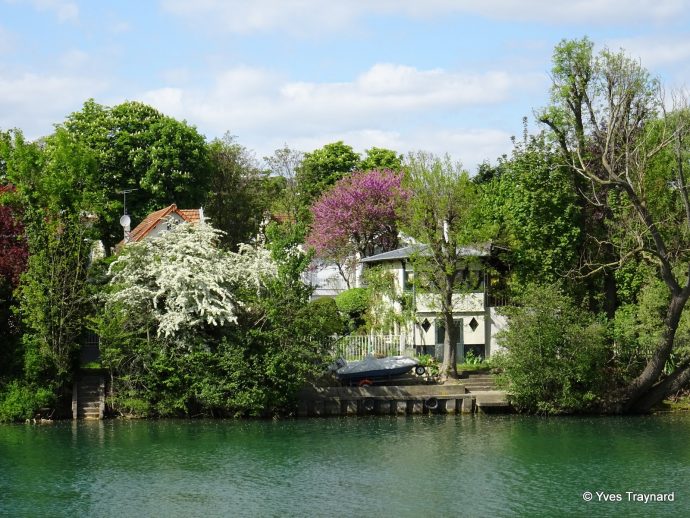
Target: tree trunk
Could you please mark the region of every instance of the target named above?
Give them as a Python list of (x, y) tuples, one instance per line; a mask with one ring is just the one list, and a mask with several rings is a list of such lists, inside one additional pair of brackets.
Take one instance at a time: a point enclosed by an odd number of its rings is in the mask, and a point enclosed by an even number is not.
[[(684, 290), (679, 294), (674, 294), (669, 304), (663, 324), (664, 330), (660, 343), (640, 375), (629, 383), (619, 394), (614, 395), (614, 399), (618, 399), (622, 404), (620, 409), (624, 412), (633, 412), (644, 411), (644, 407), (651, 408), (649, 401), (653, 400), (665, 390), (661, 388), (656, 390), (652, 388), (659, 378), (673, 349), (675, 336), (680, 318), (688, 298), (688, 294)], [(659, 387), (665, 386), (662, 382)]]
[(637, 413), (647, 413), (655, 406), (671, 395), (674, 394), (684, 387), (690, 380), (690, 367), (686, 365), (680, 367), (669, 376), (653, 387), (639, 398), (630, 411)]
[(454, 279), (447, 279), (445, 289), (443, 296), (442, 311), (445, 324), (445, 331), (443, 351), (443, 362), (441, 368), (442, 377), (458, 379), (457, 366), (456, 350), (457, 338), (457, 332), (453, 317), (453, 305), (452, 303)]

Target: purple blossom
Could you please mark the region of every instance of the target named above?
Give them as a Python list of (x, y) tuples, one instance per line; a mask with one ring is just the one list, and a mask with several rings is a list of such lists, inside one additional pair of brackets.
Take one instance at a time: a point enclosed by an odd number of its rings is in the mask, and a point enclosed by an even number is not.
[(312, 206), (313, 224), (306, 243), (313, 247), (319, 257), (338, 261), (357, 251), (362, 257), (396, 248), (398, 244), (397, 220), (400, 211), (410, 197), (410, 193), (401, 187), (402, 174), (386, 169), (353, 173), (339, 181)]

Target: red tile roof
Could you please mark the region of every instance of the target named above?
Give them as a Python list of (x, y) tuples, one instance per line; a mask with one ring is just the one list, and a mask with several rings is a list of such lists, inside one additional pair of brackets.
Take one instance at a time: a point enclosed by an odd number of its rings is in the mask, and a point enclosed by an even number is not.
[(129, 242), (138, 242), (145, 238), (158, 223), (162, 220), (174, 213), (180, 216), (184, 221), (192, 223), (197, 223), (201, 220), (200, 209), (178, 209), (175, 203), (171, 205), (150, 214), (130, 232)]

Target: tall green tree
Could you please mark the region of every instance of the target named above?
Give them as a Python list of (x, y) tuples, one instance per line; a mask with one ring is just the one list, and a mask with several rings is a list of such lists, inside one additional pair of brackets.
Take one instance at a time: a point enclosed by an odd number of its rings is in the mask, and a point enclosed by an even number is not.
[(395, 171), (401, 171), (403, 167), (403, 156), (395, 151), (385, 148), (373, 147), (366, 150), (364, 158), (359, 165), (360, 169), (365, 171), (377, 169), (389, 169)]
[(512, 266), (514, 290), (519, 291), (528, 282), (555, 283), (578, 267), (583, 229), (582, 215), (575, 179), (558, 152), (542, 134), (517, 143), (510, 158), (500, 161), (500, 174), (481, 184), (485, 194), (485, 219), (496, 222), (498, 233), (497, 239), (504, 244), (507, 250), (505, 261)]
[(48, 383), (54, 387), (58, 395), (69, 386), (73, 376), (76, 357), (80, 348), (80, 339), (85, 327), (85, 320), (90, 308), (86, 286), (87, 270), (91, 247), (87, 232), (76, 215), (48, 213), (41, 211), (35, 214), (28, 229), (29, 243), (29, 258), (27, 272), (23, 275), (19, 290), (20, 312), (24, 328), (23, 340), (25, 351), (25, 376), (29, 381)]
[(227, 133), (223, 139), (216, 139), (209, 144), (209, 163), (211, 171), (210, 186), (206, 207), (206, 212), (215, 227), (224, 232), (220, 239), (223, 245), (236, 250), (240, 243), (245, 243), (255, 239), (272, 202), (280, 190), (275, 181), (268, 177), (267, 172), (261, 170), (251, 153)]
[(595, 55), (590, 41), (586, 39), (559, 43), (554, 53), (552, 103), (540, 116), (541, 121), (549, 127), (569, 167), (592, 187), (589, 198), (593, 205), (611, 213), (615, 223), (604, 236), (597, 236), (598, 241), (615, 252), (615, 261), (601, 261), (602, 256), (593, 255), (588, 266), (591, 271), (620, 266), (632, 258), (648, 262), (669, 292), (663, 319), (659, 323), (663, 330), (657, 344), (644, 366), (634, 378), (610, 396), (607, 410), (620, 412), (645, 411), (690, 381), (690, 357), (682, 357), (669, 374), (663, 372), (676, 348), (676, 332), (690, 293), (690, 202), (687, 190), (687, 178), (690, 126), (685, 105), (667, 113), (659, 85), (637, 61), (607, 50)]
[(421, 285), (435, 295), (440, 306), (439, 313), (445, 324), (444, 351), (441, 371), (444, 376), (457, 377), (456, 355), (457, 329), (454, 323), (454, 302), (461, 291), (461, 274), (470, 260), (461, 248), (470, 245), (475, 245), (483, 239), (479, 222), (476, 216), (479, 198), (478, 189), (462, 166), (447, 156), (441, 158), (421, 152), (409, 157), (404, 185), (411, 194), (408, 214), (403, 229), (421, 243), (429, 247), (413, 258), (416, 275)]
[(321, 148), (305, 154), (296, 175), (298, 185), (303, 204), (307, 207), (327, 189), (344, 176), (354, 171), (360, 167), (360, 157), (351, 146), (340, 141), (333, 143), (327, 144)]
[(81, 110), (68, 116), (63, 126), (69, 133), (93, 151), (98, 167), (95, 177), (85, 179), (100, 199), (96, 208), (99, 219), (97, 225), (107, 249), (122, 239), (122, 230), (118, 223), (123, 210), (123, 190), (134, 190), (127, 196), (127, 210), (134, 222), (141, 221), (148, 213), (173, 203), (182, 208), (195, 208), (201, 206), (208, 192), (210, 176), (207, 149), (204, 137), (193, 127), (169, 117), (142, 103), (129, 101), (111, 108), (103, 106), (91, 99), (86, 102)]

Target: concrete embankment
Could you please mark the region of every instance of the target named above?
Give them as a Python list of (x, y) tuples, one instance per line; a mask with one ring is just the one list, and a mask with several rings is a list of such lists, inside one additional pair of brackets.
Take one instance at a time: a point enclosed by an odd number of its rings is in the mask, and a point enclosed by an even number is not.
[(442, 385), (400, 385), (357, 387), (314, 387), (301, 391), (299, 399), (298, 416), (330, 416), (375, 414), (380, 415), (393, 415), (439, 413), (471, 413), (479, 411), (509, 411), (509, 406), (505, 392), (492, 390), (486, 391), (468, 392), (464, 384), (446, 384)]

